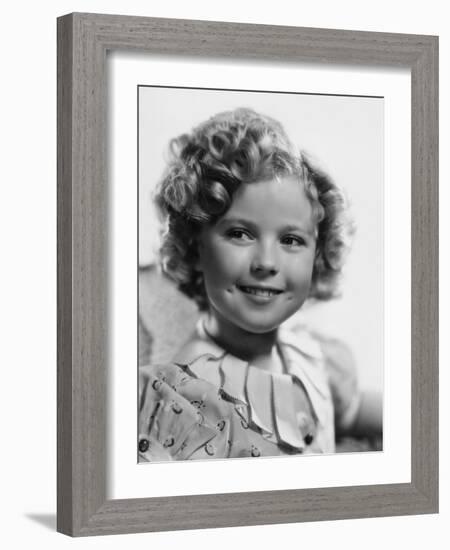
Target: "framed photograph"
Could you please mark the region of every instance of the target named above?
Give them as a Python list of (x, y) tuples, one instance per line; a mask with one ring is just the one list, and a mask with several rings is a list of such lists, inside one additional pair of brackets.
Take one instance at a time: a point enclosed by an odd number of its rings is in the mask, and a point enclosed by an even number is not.
[(438, 37), (72, 13), (58, 19), (58, 530), (73, 536), (234, 526), (438, 512), (438, 264), (437, 182), (438, 178)]

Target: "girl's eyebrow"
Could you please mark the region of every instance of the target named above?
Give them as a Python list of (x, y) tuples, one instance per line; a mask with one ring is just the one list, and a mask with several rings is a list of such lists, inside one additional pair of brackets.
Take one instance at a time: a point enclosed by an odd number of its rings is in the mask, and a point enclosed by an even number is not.
[(257, 228), (257, 224), (256, 224), (249, 220), (242, 218), (223, 218), (219, 221), (218, 225), (219, 227), (226, 224), (229, 224), (244, 225), (250, 228), (255, 229)]
[(280, 233), (287, 233), (292, 231), (296, 232), (295, 231), (306, 234), (310, 236), (314, 236), (317, 234), (316, 233), (314, 225), (309, 226), (291, 225), (286, 225), (281, 228)]
[[(229, 224), (233, 225), (235, 224), (239, 225), (243, 225), (247, 227), (256, 232), (258, 229), (258, 225), (252, 221), (247, 219), (241, 218), (223, 218), (219, 221), (218, 226), (221, 227), (222, 225)], [(303, 227), (299, 225), (289, 224), (284, 226), (280, 227), (279, 232), (284, 233), (292, 231), (298, 231), (310, 235), (314, 236), (315, 232), (314, 227)]]

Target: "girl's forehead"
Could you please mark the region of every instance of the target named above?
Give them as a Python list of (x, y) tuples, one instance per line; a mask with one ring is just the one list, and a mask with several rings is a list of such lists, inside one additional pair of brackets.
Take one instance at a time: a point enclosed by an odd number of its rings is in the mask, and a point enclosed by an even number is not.
[(244, 218), (248, 216), (256, 219), (283, 219), (291, 221), (300, 219), (313, 222), (313, 209), (309, 199), (306, 194), (304, 184), (298, 176), (284, 176), (251, 183), (243, 183), (234, 194), (231, 206), (223, 218), (240, 217)]

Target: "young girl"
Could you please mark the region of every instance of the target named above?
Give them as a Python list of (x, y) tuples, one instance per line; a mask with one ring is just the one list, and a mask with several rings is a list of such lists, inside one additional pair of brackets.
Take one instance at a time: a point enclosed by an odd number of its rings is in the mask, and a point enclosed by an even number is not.
[(150, 461), (270, 456), (304, 453), (330, 453), (335, 451), (335, 432), (381, 432), (381, 413), (377, 402), (364, 396), (358, 391), (352, 357), (344, 345), (312, 334), (304, 327), (291, 332), (281, 326), (309, 299), (327, 300), (335, 295), (350, 230), (343, 194), (330, 178), (295, 151), (280, 124), (249, 109), (239, 109), (217, 115), (171, 143), (171, 163), (156, 193), (156, 202), (166, 218), (161, 253), (163, 270), (177, 282), (180, 290), (195, 300), (202, 315), (192, 335), (170, 364), (148, 366), (140, 368), (139, 435), (139, 460)]

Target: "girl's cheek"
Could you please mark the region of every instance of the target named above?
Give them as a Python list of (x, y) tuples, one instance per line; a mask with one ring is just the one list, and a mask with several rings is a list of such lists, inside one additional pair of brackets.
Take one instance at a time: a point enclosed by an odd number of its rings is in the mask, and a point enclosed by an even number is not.
[(306, 261), (299, 261), (296, 265), (292, 266), (289, 270), (289, 279), (294, 285), (309, 286), (311, 282), (312, 278), (313, 266), (312, 262)]
[(242, 270), (245, 263), (240, 255), (233, 254), (229, 254), (218, 259), (217, 264), (218, 268), (224, 277), (235, 278)]

